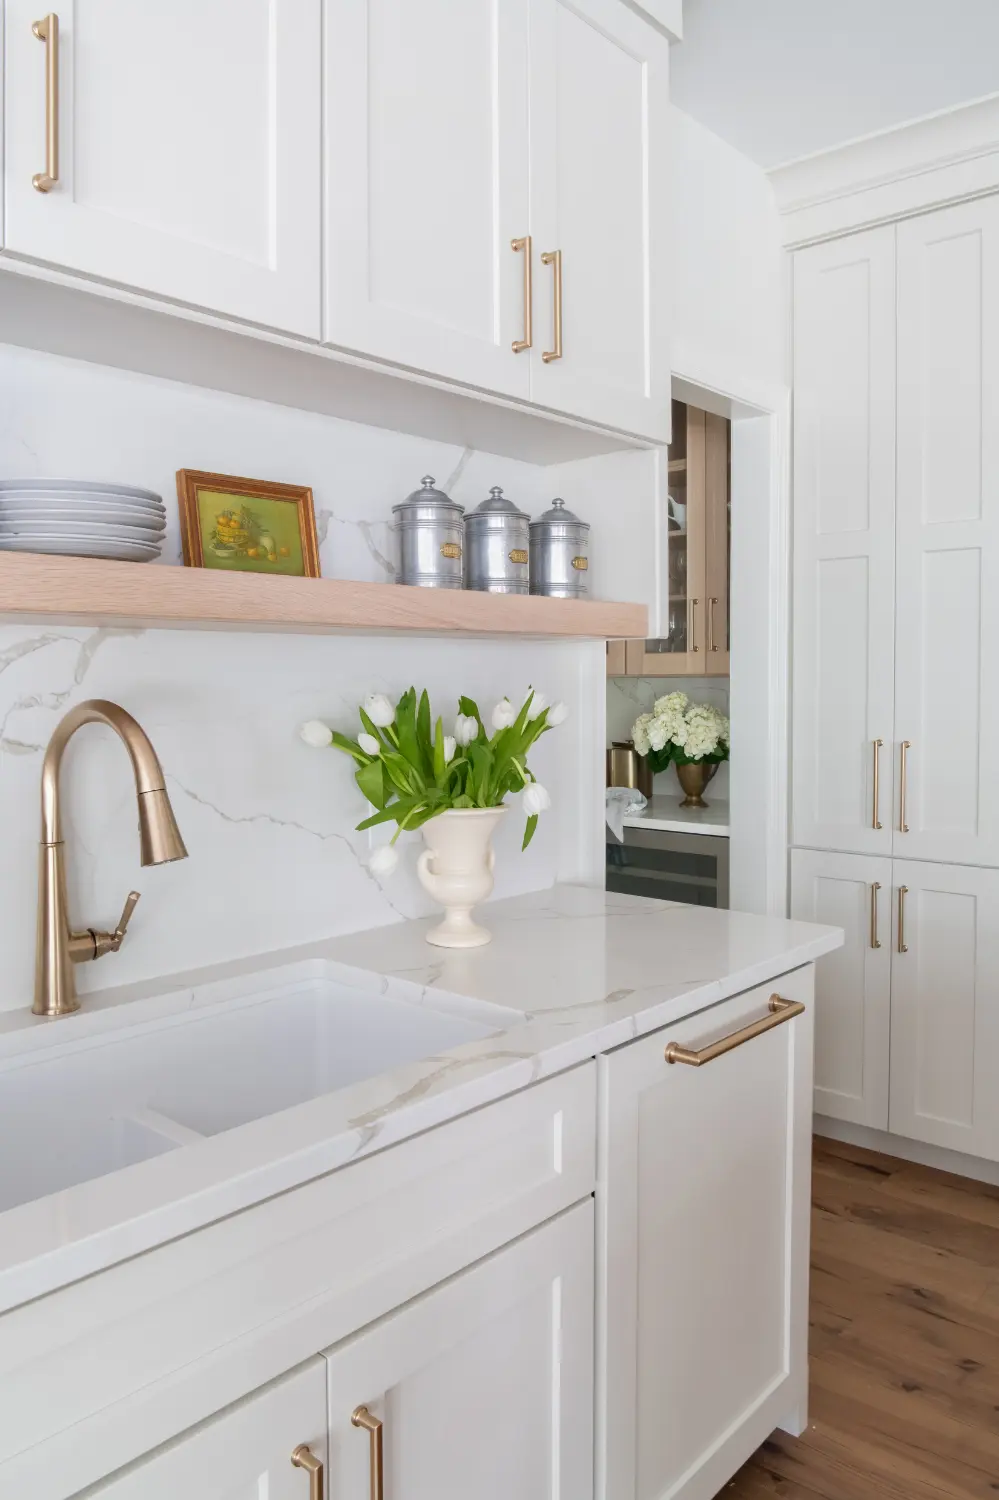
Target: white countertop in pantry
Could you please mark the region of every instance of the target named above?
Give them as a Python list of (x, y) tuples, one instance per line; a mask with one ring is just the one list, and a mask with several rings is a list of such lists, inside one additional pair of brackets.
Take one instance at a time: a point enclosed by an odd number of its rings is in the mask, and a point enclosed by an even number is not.
[(728, 837), (730, 833), (729, 816), (729, 803), (723, 800), (707, 798), (708, 804), (705, 808), (681, 808), (681, 795), (655, 794), (643, 812), (624, 816), (624, 827), (683, 833), (693, 833), (709, 836)]

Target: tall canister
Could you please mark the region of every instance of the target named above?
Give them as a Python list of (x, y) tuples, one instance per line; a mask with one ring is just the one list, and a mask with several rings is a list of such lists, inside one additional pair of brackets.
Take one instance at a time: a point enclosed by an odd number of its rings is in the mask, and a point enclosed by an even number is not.
[(567, 508), (562, 498), (556, 498), (549, 509), (530, 524), (530, 593), (565, 598), (584, 598), (588, 597), (589, 539), (590, 527)]
[(529, 594), (529, 516), (503, 495), (502, 487), (491, 488), (489, 497), (465, 517), (465, 586), (471, 590), (518, 594)]
[(434, 477), (424, 476), (421, 487), (392, 508), (399, 541), (400, 568), (397, 578), (398, 583), (434, 588), (459, 589), (463, 588), (463, 506), (436, 488)]

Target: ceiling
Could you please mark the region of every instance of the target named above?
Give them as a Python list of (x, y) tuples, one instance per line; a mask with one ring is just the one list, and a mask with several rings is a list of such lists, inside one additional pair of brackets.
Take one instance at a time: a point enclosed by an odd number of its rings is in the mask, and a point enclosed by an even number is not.
[(771, 167), (999, 90), (999, 0), (684, 0), (684, 41), (671, 51), (672, 101), (761, 166)]

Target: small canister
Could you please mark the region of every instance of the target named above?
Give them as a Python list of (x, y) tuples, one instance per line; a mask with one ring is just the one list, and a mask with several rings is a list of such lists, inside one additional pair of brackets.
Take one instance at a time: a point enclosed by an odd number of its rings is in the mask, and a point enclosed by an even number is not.
[(465, 518), (465, 587), (474, 590), (500, 593), (529, 594), (529, 517), (504, 496), (500, 486), (491, 488), (489, 497)]
[(400, 564), (397, 582), (421, 587), (455, 589), (463, 588), (463, 506), (436, 488), (434, 477), (424, 476), (422, 488), (411, 493), (406, 500), (392, 507), (399, 539)]
[(567, 509), (562, 498), (555, 498), (550, 509), (530, 523), (530, 593), (565, 598), (586, 598), (588, 594), (588, 554), (590, 526)]

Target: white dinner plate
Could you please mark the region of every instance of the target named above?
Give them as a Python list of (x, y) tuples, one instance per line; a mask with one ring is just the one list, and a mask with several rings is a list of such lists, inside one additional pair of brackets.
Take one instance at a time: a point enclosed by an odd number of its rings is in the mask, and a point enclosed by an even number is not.
[(110, 507), (129, 511), (138, 516), (164, 519), (167, 511), (162, 504), (142, 499), (130, 499), (116, 495), (95, 493), (88, 495), (67, 492), (47, 491), (32, 492), (9, 490), (0, 492), (0, 503), (27, 508), (53, 505), (82, 512)]
[(18, 479), (0, 480), (0, 494), (18, 490), (27, 493), (50, 492), (79, 495), (112, 495), (163, 505), (162, 497), (154, 492), (140, 488), (98, 481), (86, 481), (52, 478), (24, 478)]
[(0, 551), (22, 552), (49, 555), (75, 556), (139, 562), (151, 562), (160, 555), (160, 547), (135, 542), (131, 543), (95, 542), (78, 538), (67, 538), (59, 539), (52, 537), (27, 539), (2, 536), (0, 540)]
[(139, 525), (125, 524), (119, 521), (109, 522), (96, 522), (79, 518), (50, 520), (39, 516), (17, 517), (8, 516), (0, 510), (0, 535), (13, 536), (44, 535), (84, 536), (96, 540), (105, 539), (142, 542), (151, 545), (162, 545), (162, 528), (153, 529)]

